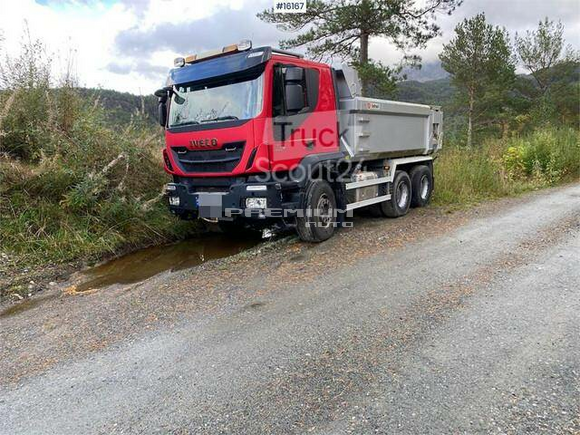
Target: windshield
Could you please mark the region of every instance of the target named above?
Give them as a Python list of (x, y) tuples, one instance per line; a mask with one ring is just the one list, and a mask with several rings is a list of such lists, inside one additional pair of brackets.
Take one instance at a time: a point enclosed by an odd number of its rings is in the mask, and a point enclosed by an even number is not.
[(169, 116), (169, 127), (216, 122), (247, 119), (253, 118), (261, 112), (263, 100), (263, 73), (256, 78), (251, 79), (231, 80), (208, 84), (180, 85), (174, 87)]

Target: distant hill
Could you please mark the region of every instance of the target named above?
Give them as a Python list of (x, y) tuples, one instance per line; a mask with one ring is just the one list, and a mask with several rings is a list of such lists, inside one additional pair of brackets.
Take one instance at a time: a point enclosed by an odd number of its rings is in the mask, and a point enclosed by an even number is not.
[(449, 73), (443, 69), (440, 62), (436, 61), (436, 62), (423, 63), (420, 69), (407, 68), (403, 69), (403, 73), (406, 77), (406, 80), (411, 81), (423, 82), (435, 80), (442, 79), (449, 77)]
[(78, 90), (82, 97), (88, 99), (93, 100), (98, 99), (99, 103), (106, 109), (106, 115), (111, 124), (121, 126), (126, 125), (130, 122), (132, 117), (143, 111), (144, 112), (146, 121), (155, 124), (157, 119), (157, 98), (153, 95), (140, 96), (128, 93), (105, 89), (87, 88), (79, 88)]
[(404, 81), (397, 84), (397, 94), (393, 99), (397, 101), (401, 101), (419, 103), (444, 106), (451, 102), (455, 89), (451, 83), (450, 78), (442, 78), (444, 79), (432, 80), (423, 82), (415, 81)]

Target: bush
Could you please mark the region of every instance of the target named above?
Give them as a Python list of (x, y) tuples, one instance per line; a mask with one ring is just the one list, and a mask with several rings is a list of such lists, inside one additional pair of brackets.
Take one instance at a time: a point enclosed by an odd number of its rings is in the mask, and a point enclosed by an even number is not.
[(441, 204), (459, 204), (476, 202), (486, 199), (509, 195), (536, 188), (579, 179), (580, 175), (580, 135), (573, 129), (544, 128), (520, 137), (505, 139), (489, 139), (480, 146), (469, 149), (464, 147), (452, 146), (444, 148), (435, 165), (436, 181), (435, 202)]
[[(82, 258), (96, 258), (123, 250), (183, 238), (196, 231), (195, 226), (175, 219), (162, 202), (160, 192), (168, 177), (163, 171), (161, 158), (162, 136), (160, 130), (136, 118), (122, 128), (112, 127), (97, 100), (88, 98), (78, 91), (69, 74), (57, 88), (51, 87), (52, 79), (46, 73), (46, 65), (36, 65), (28, 59), (25, 67), (14, 61), (7, 63), (18, 69), (0, 68), (0, 82), (4, 88), (0, 93), (0, 237), (2, 249), (18, 256), (20, 265), (70, 261)], [(40, 44), (35, 42), (31, 45), (37, 50), (43, 50)], [(32, 59), (42, 59), (46, 56), (35, 55)]]
[(567, 179), (577, 178), (580, 172), (580, 144), (577, 133), (571, 129), (543, 129), (521, 138), (512, 139), (503, 156), (504, 165), (512, 178), (532, 180), (541, 185), (551, 185)]

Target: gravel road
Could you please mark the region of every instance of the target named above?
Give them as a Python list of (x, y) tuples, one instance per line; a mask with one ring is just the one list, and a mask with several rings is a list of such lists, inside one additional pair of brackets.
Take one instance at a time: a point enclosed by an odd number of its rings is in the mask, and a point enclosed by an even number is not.
[(139, 285), (114, 287), (83, 295), (57, 290), (31, 309), (0, 319), (0, 434), (171, 433), (314, 433), (326, 434), (357, 433), (513, 433), (580, 434), (580, 185), (575, 184), (451, 213), (434, 208), (416, 210), (401, 220), (358, 219), (354, 228), (321, 245), (308, 246), (293, 240), (263, 246), (248, 253), (181, 272), (161, 274)]

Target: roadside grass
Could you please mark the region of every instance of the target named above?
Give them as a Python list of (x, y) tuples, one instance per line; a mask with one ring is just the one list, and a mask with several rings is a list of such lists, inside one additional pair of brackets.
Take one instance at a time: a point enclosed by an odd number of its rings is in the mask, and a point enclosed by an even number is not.
[[(51, 101), (38, 104), (28, 98), (13, 98), (14, 94), (25, 95), (30, 90), (24, 89), (0, 93), (0, 293), (27, 292), (27, 282), (13, 278), (24, 269), (39, 269), (69, 262), (93, 261), (143, 247), (183, 239), (199, 232), (199, 227), (189, 222), (181, 221), (168, 213), (162, 194), (162, 187), (168, 180), (161, 158), (163, 139), (160, 131), (143, 122), (139, 113), (135, 113), (131, 122), (121, 130), (107, 123), (105, 110), (93, 99), (85, 100), (72, 88), (47, 89), (43, 92), (34, 91), (35, 98)], [(45, 110), (28, 111), (30, 103)], [(23, 133), (29, 125), (33, 134), (28, 136)], [(65, 92), (68, 105), (63, 104)]]
[(435, 164), (435, 189), (433, 201), (434, 205), (464, 206), (490, 199), (513, 195), (580, 179), (580, 133), (573, 129), (552, 127), (540, 129), (523, 136), (504, 139), (487, 139), (481, 145), (470, 148), (451, 146), (443, 149)]

